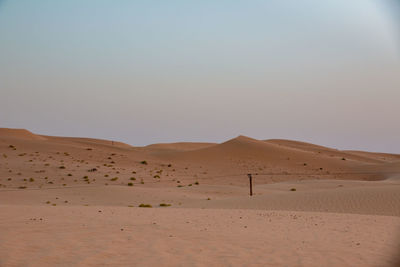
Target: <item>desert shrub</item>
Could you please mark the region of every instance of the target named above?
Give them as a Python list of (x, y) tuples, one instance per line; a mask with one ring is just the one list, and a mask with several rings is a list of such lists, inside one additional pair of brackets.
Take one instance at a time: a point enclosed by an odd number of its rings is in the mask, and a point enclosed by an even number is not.
[(30, 178), (29, 181), (30, 182), (34, 182), (35, 181), (34, 178)]
[(183, 187), (183, 185), (177, 185), (177, 187)]
[(107, 174), (105, 174), (104, 177), (109, 177), (109, 175)]
[(148, 164), (146, 160), (144, 160), (140, 162), (141, 164), (146, 165)]
[(118, 180), (118, 177), (116, 177), (112, 178), (109, 180), (114, 181)]
[(192, 186), (192, 184), (187, 185), (190, 186)]
[(193, 184), (198, 185), (199, 185), (199, 182), (197, 181)]
[(345, 159), (347, 158), (342, 158), (343, 161), (347, 160)]
[(153, 178), (160, 178), (160, 176), (158, 175), (154, 175)]
[(28, 187), (24, 186), (21, 186), (17, 188), (21, 189), (26, 189)]
[(290, 191), (296, 191), (296, 188), (291, 188)]
[(65, 169), (67, 167), (63, 166), (60, 166), (59, 169)]
[(130, 177), (130, 180), (135, 181), (137, 179), (134, 177)]
[(133, 186), (133, 183), (128, 183), (128, 186)]
[(160, 207), (167, 207), (171, 206), (171, 204), (163, 203), (159, 204)]
[(147, 208), (151, 208), (153, 207), (149, 204), (142, 204), (144, 203), (141, 204), (137, 207)]

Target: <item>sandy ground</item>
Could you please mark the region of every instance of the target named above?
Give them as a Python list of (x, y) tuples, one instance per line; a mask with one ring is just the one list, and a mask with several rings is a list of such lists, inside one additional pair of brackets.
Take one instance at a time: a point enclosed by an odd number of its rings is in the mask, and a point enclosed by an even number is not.
[[(96, 139), (41, 136), (22, 130), (0, 128), (0, 266), (400, 266), (400, 217), (400, 155), (357, 151), (343, 151), (295, 141), (283, 140), (257, 140), (241, 136), (221, 144), (199, 143), (156, 144), (145, 147), (133, 147), (123, 143)], [(249, 196), (247, 173), (253, 173), (254, 195)], [(153, 208), (139, 208), (139, 204), (148, 204)]]

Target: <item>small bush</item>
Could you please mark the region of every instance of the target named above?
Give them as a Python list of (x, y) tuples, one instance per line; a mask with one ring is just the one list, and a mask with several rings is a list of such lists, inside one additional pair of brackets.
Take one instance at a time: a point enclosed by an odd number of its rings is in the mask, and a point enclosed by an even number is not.
[(130, 180), (135, 181), (137, 179), (134, 177), (130, 177)]
[(128, 186), (133, 186), (133, 183), (128, 183)]
[(26, 189), (28, 187), (24, 186), (21, 186), (17, 188), (21, 189)]
[(142, 204), (144, 203), (141, 204), (137, 207), (146, 208), (151, 208), (153, 207), (149, 204)]
[(34, 178), (30, 178), (29, 181), (30, 182), (34, 182), (35, 181)]
[(155, 175), (155, 176), (152, 177), (154, 178), (160, 178), (160, 176), (159, 175)]
[(291, 188), (290, 191), (296, 191), (296, 188)]
[(177, 185), (177, 187), (183, 187), (183, 185)]
[(60, 166), (59, 169), (65, 169), (67, 167), (63, 166)]
[(68, 174), (66, 175), (68, 176), (72, 176), (72, 174), (70, 173)]
[(109, 179), (112, 181), (117, 181), (118, 179), (118, 177), (114, 177), (114, 178)]
[(171, 206), (171, 204), (163, 203), (159, 204), (160, 207), (167, 207)]
[(199, 185), (199, 181), (198, 183), (197, 181), (193, 184), (198, 185)]
[(139, 162), (144, 165), (147, 165), (148, 164), (146, 160)]
[(347, 160), (345, 159), (347, 158), (342, 158), (343, 161)]

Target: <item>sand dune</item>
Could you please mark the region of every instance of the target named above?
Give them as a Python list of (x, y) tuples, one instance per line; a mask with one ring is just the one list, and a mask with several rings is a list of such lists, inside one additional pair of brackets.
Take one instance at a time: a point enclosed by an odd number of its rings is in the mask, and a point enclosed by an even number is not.
[(143, 152), (144, 151), (152, 153), (162, 153), (175, 152), (190, 151), (202, 149), (208, 147), (213, 146), (216, 144), (214, 143), (204, 143), (184, 142), (180, 142), (176, 143), (165, 143), (155, 144), (149, 145), (143, 148)]
[(42, 136), (34, 134), (31, 132), (25, 129), (16, 129), (4, 128), (0, 128), (0, 137), (3, 138), (19, 139), (24, 140), (46, 140), (46, 138)]
[[(243, 135), (220, 144), (206, 143), (186, 143), (156, 144), (143, 147), (135, 147), (115, 141), (84, 138), (41, 136), (22, 129), (0, 129), (0, 266), (76, 266), (121, 265), (152, 266), (161, 264), (169, 266), (395, 266), (400, 234), (400, 155), (354, 151), (343, 151), (298, 141), (282, 140), (256, 140)], [(253, 174), (254, 196), (248, 196), (248, 172)], [(137, 208), (141, 204), (151, 205), (153, 209)]]

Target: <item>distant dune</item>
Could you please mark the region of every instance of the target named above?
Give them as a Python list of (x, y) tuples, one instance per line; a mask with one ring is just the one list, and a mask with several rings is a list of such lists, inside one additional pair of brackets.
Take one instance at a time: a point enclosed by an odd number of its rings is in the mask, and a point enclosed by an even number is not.
[(46, 138), (39, 135), (34, 134), (31, 132), (25, 129), (16, 129), (4, 128), (0, 128), (0, 138), (8, 138), (26, 140), (46, 140)]

